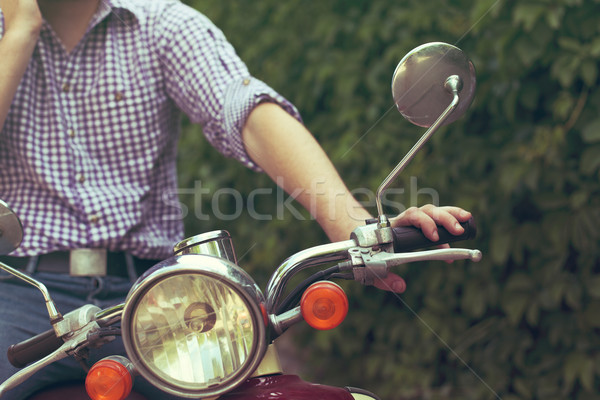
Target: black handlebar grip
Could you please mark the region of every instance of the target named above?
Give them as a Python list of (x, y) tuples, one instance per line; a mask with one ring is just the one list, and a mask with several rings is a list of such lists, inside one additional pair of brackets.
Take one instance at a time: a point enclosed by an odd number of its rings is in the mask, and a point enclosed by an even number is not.
[(460, 224), (464, 229), (464, 233), (457, 235), (453, 235), (444, 228), (438, 225), (439, 240), (435, 242), (427, 239), (420, 229), (415, 227), (401, 227), (393, 228), (394, 241), (393, 243), (395, 252), (404, 252), (458, 241), (472, 239), (476, 236), (476, 225), (472, 217), (467, 221)]
[(18, 368), (22, 368), (29, 364), (42, 358), (59, 348), (64, 342), (61, 338), (57, 337), (54, 330), (51, 329), (17, 344), (12, 345), (8, 348), (7, 355), (9, 362), (14, 366)]

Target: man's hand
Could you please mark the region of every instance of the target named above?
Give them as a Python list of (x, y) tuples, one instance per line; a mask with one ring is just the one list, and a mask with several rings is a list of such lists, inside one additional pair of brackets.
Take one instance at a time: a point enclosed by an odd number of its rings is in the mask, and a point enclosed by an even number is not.
[[(317, 220), (332, 241), (346, 240), (355, 228), (371, 217), (367, 210), (356, 200), (348, 190), (324, 152), (307, 129), (276, 104), (264, 103), (255, 108), (248, 118), (243, 131), (244, 144), (251, 158), (269, 174), (274, 181), (280, 180), (288, 193), (299, 193), (296, 198)], [(443, 226), (452, 234), (460, 234), (465, 231), (458, 222), (465, 222), (471, 217), (470, 213), (457, 207), (436, 207), (431, 204), (418, 208), (412, 207), (391, 220), (392, 226), (414, 226), (420, 228), (426, 237), (433, 241), (438, 241), (437, 225)], [(406, 285), (400, 276), (390, 273), (387, 277), (375, 282), (375, 286), (381, 289), (400, 293), (404, 291)], [(322, 183), (322, 192), (315, 193), (316, 183)]]
[[(437, 207), (430, 204), (419, 208), (412, 207), (403, 212), (396, 217), (390, 220), (393, 227), (406, 226), (414, 226), (420, 228), (424, 235), (431, 241), (439, 241), (439, 236), (437, 227), (442, 226), (449, 232), (454, 235), (460, 235), (465, 231), (459, 223), (468, 221), (471, 217), (471, 213), (460, 208), (448, 206), (444, 207)], [(446, 245), (443, 247), (450, 247)]]
[(42, 24), (42, 17), (36, 0), (0, 0), (0, 5), (4, 18), (4, 30), (0, 45), (0, 131), (3, 128), (13, 99), (30, 59), (36, 44)]
[[(449, 232), (454, 235), (462, 234), (465, 230), (459, 223), (468, 221), (471, 217), (471, 213), (458, 207), (438, 207), (431, 205), (426, 205), (420, 208), (412, 207), (390, 220), (393, 227), (406, 226), (414, 226), (420, 228), (424, 235), (432, 241), (439, 241), (439, 236), (437, 227), (442, 226)], [(380, 289), (400, 293), (404, 292), (406, 285), (403, 279), (399, 276), (390, 272), (387, 277), (376, 281), (373, 285)], [(450, 247), (447, 243), (438, 247), (445, 248)]]
[(39, 7), (36, 0), (0, 0), (0, 7), (4, 15), (5, 29), (5, 34), (12, 31), (21, 33), (28, 37), (34, 44), (37, 39), (42, 23), (42, 18)]

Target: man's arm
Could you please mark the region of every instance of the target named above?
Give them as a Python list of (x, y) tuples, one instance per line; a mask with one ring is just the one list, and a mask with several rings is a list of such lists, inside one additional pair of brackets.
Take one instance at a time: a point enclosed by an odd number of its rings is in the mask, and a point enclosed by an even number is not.
[[(243, 141), (249, 155), (273, 180), (282, 186), (288, 193), (297, 194), (296, 198), (316, 219), (332, 241), (339, 241), (348, 239), (351, 232), (371, 216), (351, 195), (324, 151), (305, 127), (276, 104), (263, 103), (252, 111), (243, 129)], [(391, 220), (393, 226), (403, 226), (412, 225), (420, 228), (426, 237), (433, 241), (438, 241), (437, 225), (443, 226), (452, 234), (460, 234), (465, 231), (458, 222), (465, 222), (471, 217), (470, 213), (457, 207), (436, 207), (431, 204), (419, 208), (411, 207)], [(396, 292), (403, 292), (406, 284), (397, 274), (389, 273), (386, 278), (375, 281), (375, 287)]]
[[(332, 241), (346, 240), (353, 229), (362, 224), (370, 215), (353, 197), (346, 187), (329, 159), (311, 134), (305, 127), (276, 104), (264, 103), (255, 108), (250, 115), (243, 129), (243, 139), (247, 152), (257, 164), (289, 193), (298, 194), (297, 199), (316, 219)], [(437, 241), (437, 225), (443, 225), (451, 234), (462, 234), (464, 229), (457, 223), (468, 220), (471, 214), (457, 207), (436, 207), (429, 205), (418, 208), (411, 207), (391, 221), (394, 226), (412, 225), (420, 228), (429, 239)]]
[(346, 240), (353, 229), (371, 217), (351, 195), (330, 161), (320, 146), (304, 126), (275, 103), (262, 103), (252, 111), (243, 129), (243, 141), (249, 155), (271, 178), (303, 205), (318, 222), (332, 241)]
[(0, 0), (0, 5), (4, 18), (4, 31), (0, 43), (0, 130), (4, 125), (13, 99), (33, 52), (38, 37), (42, 22), (42, 18), (36, 0)]

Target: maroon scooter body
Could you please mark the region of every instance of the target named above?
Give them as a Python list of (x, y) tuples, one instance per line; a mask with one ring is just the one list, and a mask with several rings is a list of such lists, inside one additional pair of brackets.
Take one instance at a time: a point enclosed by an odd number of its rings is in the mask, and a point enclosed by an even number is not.
[[(280, 374), (249, 379), (233, 391), (219, 398), (223, 400), (285, 400), (353, 400), (352, 396), (348, 390), (340, 388), (306, 382), (296, 375), (287, 375)], [(28, 400), (90, 400), (83, 384), (75, 382), (70, 384), (65, 384), (45, 389), (28, 398)], [(148, 400), (143, 396), (136, 393), (131, 393), (126, 400)]]
[[(28, 398), (27, 400), (89, 400), (90, 398), (87, 394), (85, 386), (82, 382), (74, 382), (65, 384), (55, 385), (43, 389)], [(147, 398), (138, 393), (132, 393), (127, 398), (127, 400), (148, 400)]]
[(317, 399), (322, 400), (353, 400), (353, 397), (348, 390), (342, 388), (334, 387), (306, 382), (295, 375), (273, 375), (254, 378), (248, 380), (234, 390), (219, 398), (221, 400), (263, 400), (267, 399), (272, 400), (313, 400)]

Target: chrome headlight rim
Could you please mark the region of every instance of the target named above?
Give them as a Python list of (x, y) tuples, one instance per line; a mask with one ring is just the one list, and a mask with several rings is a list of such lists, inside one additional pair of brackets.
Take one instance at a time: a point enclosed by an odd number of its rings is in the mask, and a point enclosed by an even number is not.
[[(204, 397), (217, 397), (231, 390), (249, 378), (259, 365), (267, 349), (267, 321), (265, 315), (265, 300), (263, 294), (250, 276), (238, 266), (225, 259), (208, 255), (194, 254), (187, 254), (172, 257), (158, 264), (140, 278), (131, 289), (127, 297), (123, 311), (121, 324), (123, 341), (127, 355), (133, 363), (138, 373), (151, 383), (167, 393), (187, 398)], [(219, 384), (205, 389), (190, 388), (191, 386), (164, 379), (152, 371), (145, 363), (134, 343), (135, 330), (133, 326), (134, 315), (140, 301), (148, 291), (166, 279), (177, 276), (191, 274), (205, 276), (219, 281), (225, 284), (243, 300), (245, 305), (251, 313), (252, 322), (255, 329), (252, 345), (252, 352), (239, 370), (234, 373)]]

